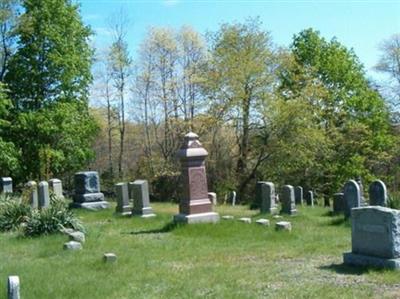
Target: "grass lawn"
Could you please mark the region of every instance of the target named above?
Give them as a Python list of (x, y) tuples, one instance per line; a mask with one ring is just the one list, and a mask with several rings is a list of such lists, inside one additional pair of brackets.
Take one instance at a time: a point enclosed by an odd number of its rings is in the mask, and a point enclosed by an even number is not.
[[(271, 227), (242, 223), (235, 220), (222, 220), (217, 224), (202, 224), (177, 226), (171, 225), (172, 216), (177, 213), (177, 205), (152, 203), (158, 217), (147, 219), (114, 216), (113, 209), (98, 212), (76, 211), (87, 229), (86, 242), (80, 252), (63, 251), (62, 247), (67, 238), (61, 234), (29, 239), (24, 239), (13, 233), (0, 234), (0, 299), (6, 294), (7, 275), (20, 275), (22, 299), (99, 298), (334, 298), (400, 298), (400, 272), (347, 267), (342, 265), (342, 253), (351, 249), (350, 226), (339, 217), (329, 217), (328, 210), (321, 207), (299, 207), (299, 216), (283, 218), (292, 221), (293, 232), (275, 232), (274, 227), (276, 220), (271, 218)], [(244, 206), (220, 206), (215, 209), (222, 215), (230, 214), (239, 217), (251, 216), (254, 220), (262, 216)], [(105, 252), (114, 252), (119, 258), (115, 264), (103, 264), (102, 257)]]

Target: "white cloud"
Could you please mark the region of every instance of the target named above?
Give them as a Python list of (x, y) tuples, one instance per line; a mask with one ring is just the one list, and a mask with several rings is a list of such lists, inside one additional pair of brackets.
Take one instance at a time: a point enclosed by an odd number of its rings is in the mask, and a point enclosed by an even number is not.
[(170, 6), (168, 7), (174, 6), (178, 4), (179, 4), (180, 0), (164, 0), (162, 1), (165, 6)]

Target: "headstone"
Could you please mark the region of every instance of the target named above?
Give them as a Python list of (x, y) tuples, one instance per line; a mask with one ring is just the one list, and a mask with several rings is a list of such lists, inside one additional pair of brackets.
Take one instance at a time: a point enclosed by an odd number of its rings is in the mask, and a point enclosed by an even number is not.
[(213, 205), (216, 206), (217, 204), (217, 194), (213, 192), (208, 192), (208, 196)]
[(83, 232), (77, 231), (72, 231), (74, 232), (69, 232), (68, 235), (71, 241), (75, 241), (81, 243), (85, 243), (85, 234)]
[(63, 248), (66, 250), (81, 250), (82, 248), (82, 244), (80, 242), (74, 241), (70, 241), (65, 243), (64, 244)]
[(260, 206), (260, 211), (261, 213), (265, 213), (276, 214), (278, 211), (276, 202), (275, 189), (274, 184), (271, 182), (267, 182), (261, 181), (256, 183), (256, 201)]
[(50, 191), (57, 197), (62, 199), (64, 198), (63, 194), (62, 181), (58, 179), (54, 178), (52, 179), (50, 179), (49, 182)]
[(30, 206), (34, 209), (37, 209), (38, 207), (38, 192), (37, 183), (34, 181), (28, 181), (26, 184), (26, 186), (29, 198), (29, 202)]
[(19, 276), (10, 276), (8, 277), (7, 290), (7, 299), (20, 299), (20, 283)]
[(205, 162), (208, 153), (202, 146), (198, 139), (198, 135), (192, 132), (185, 135), (184, 141), (180, 149), (177, 154), (181, 161), (181, 173), (183, 185), (183, 189), (180, 197), (179, 214), (174, 216), (174, 221), (177, 222), (191, 223), (202, 222), (215, 222), (219, 221), (219, 214), (212, 211), (212, 205), (208, 197), (208, 192)]
[(324, 207), (330, 207), (330, 200), (328, 196), (324, 195)]
[(352, 230), (351, 234), (352, 242), (352, 252), (343, 253), (344, 263), (349, 265), (370, 266), (387, 268), (400, 269), (400, 211), (378, 206), (369, 206), (363, 207), (353, 208), (351, 212), (352, 224)]
[(105, 253), (103, 256), (103, 261), (107, 263), (115, 263), (117, 260), (117, 256), (113, 253)]
[(353, 180), (349, 180), (344, 186), (344, 203), (345, 201), (344, 208), (345, 206), (344, 213), (345, 217), (348, 218), (351, 216), (351, 209), (356, 207), (360, 207), (360, 191), (359, 186), (357, 182)]
[(314, 206), (314, 195), (313, 191), (309, 190), (307, 193), (306, 202), (308, 206)]
[(366, 205), (366, 203), (364, 195), (364, 189), (361, 176), (359, 176), (356, 180), (357, 183), (359, 187), (360, 193), (360, 206), (362, 206)]
[(221, 217), (222, 219), (226, 220), (230, 220), (234, 219), (234, 216), (230, 215), (225, 215)]
[(291, 231), (292, 229), (291, 223), (287, 221), (279, 221), (281, 222), (277, 222), (275, 226), (275, 229), (278, 231), (282, 230)]
[(369, 187), (369, 197), (370, 205), (373, 206), (387, 206), (387, 191), (386, 186), (383, 181), (379, 180), (375, 180), (377, 181), (372, 182)]
[(49, 187), (47, 182), (45, 181), (40, 181), (38, 187), (38, 204), (40, 209), (47, 208), (48, 208), (50, 204)]
[(282, 208), (281, 212), (287, 214), (291, 215), (295, 215), (297, 212), (295, 204), (294, 191), (294, 190), (293, 186), (289, 185), (285, 185), (282, 189), (281, 199), (282, 203)]
[(237, 219), (241, 222), (247, 223), (251, 223), (252, 222), (251, 218), (247, 217), (244, 217)]
[(10, 177), (2, 177), (0, 181), (1, 187), (0, 193), (13, 193), (13, 185), (12, 178)]
[(145, 218), (148, 217), (154, 217), (155, 215), (150, 205), (149, 193), (149, 189), (147, 180), (136, 180), (128, 185), (131, 191), (131, 195), (133, 199), (133, 206), (132, 215), (139, 215)]
[(132, 207), (129, 204), (129, 196), (128, 183), (122, 182), (120, 183), (115, 184), (116, 197), (117, 203), (116, 209), (116, 213), (124, 215), (130, 215), (132, 211)]
[(79, 172), (75, 174), (74, 178), (75, 192), (73, 197), (73, 201), (72, 207), (89, 209), (90, 210), (95, 210), (104, 209), (109, 207), (109, 203), (104, 200), (104, 194), (100, 192), (100, 182), (98, 174), (96, 171), (87, 171), (83, 172)]
[(302, 205), (303, 203), (303, 188), (300, 186), (296, 186), (294, 190), (295, 194), (295, 201), (296, 205)]
[(236, 204), (236, 193), (235, 191), (231, 191), (230, 195), (230, 199), (232, 206), (235, 206)]
[(262, 219), (264, 218), (256, 220), (256, 223), (260, 225), (267, 226), (271, 225), (270, 224), (270, 221), (267, 219)]
[(345, 208), (344, 193), (335, 193), (333, 196), (333, 212), (336, 213), (340, 213), (344, 212)]

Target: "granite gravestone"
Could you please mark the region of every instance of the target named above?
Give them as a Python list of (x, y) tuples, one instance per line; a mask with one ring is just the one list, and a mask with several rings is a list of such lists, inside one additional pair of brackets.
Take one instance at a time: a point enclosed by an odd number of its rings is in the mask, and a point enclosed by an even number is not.
[(34, 209), (37, 209), (38, 207), (38, 192), (37, 183), (34, 181), (28, 181), (26, 184), (27, 191), (29, 195), (29, 202), (30, 206)]
[(276, 202), (275, 189), (274, 185), (272, 182), (268, 182), (260, 181), (261, 182), (257, 182), (256, 189), (256, 201), (257, 203), (260, 207), (260, 212), (263, 213), (277, 214), (278, 211)]
[(133, 206), (132, 215), (139, 215), (144, 218), (151, 217), (155, 216), (151, 207), (150, 208), (149, 189), (147, 180), (136, 180), (128, 185), (131, 191), (131, 195), (133, 199)]
[(282, 204), (282, 208), (281, 213), (283, 213), (291, 215), (295, 215), (297, 212), (295, 204), (294, 191), (294, 190), (293, 186), (289, 185), (285, 185), (282, 189), (281, 200)]
[(126, 182), (123, 182), (115, 184), (115, 188), (117, 203), (116, 209), (116, 213), (124, 215), (130, 215), (132, 211), (132, 207), (129, 204), (129, 194), (128, 185)]
[(180, 197), (179, 214), (174, 216), (174, 221), (177, 222), (191, 223), (202, 222), (215, 222), (219, 221), (219, 214), (212, 211), (212, 205), (208, 197), (208, 190), (205, 163), (205, 159), (208, 153), (202, 146), (198, 139), (198, 135), (192, 132), (185, 135), (183, 144), (177, 154), (181, 161), (181, 172), (183, 187)]
[(7, 290), (7, 299), (20, 299), (20, 283), (19, 276), (10, 276), (8, 277)]
[(344, 208), (345, 206), (344, 213), (345, 217), (348, 218), (351, 216), (351, 209), (356, 207), (360, 207), (361, 202), (360, 195), (360, 191), (359, 186), (357, 182), (353, 180), (349, 180), (344, 186), (344, 203), (345, 201)]
[(296, 186), (294, 190), (295, 196), (295, 203), (298, 205), (302, 205), (303, 203), (303, 188), (300, 186)]
[(63, 194), (62, 181), (58, 179), (54, 178), (52, 179), (50, 179), (49, 182), (50, 191), (57, 197), (62, 199), (64, 198)]
[(340, 213), (344, 212), (345, 208), (344, 194), (342, 193), (335, 193), (333, 196), (333, 212), (336, 213)]
[(1, 193), (13, 193), (13, 185), (12, 178), (10, 177), (2, 177), (0, 181), (1, 187)]
[(85, 208), (91, 210), (96, 210), (108, 208), (109, 204), (104, 199), (104, 194), (100, 192), (100, 182), (98, 174), (96, 171), (86, 171), (84, 172), (79, 172), (75, 174), (74, 178), (75, 192), (73, 197), (73, 201), (72, 207)]
[(40, 209), (47, 208), (48, 208), (50, 204), (49, 187), (47, 182), (45, 181), (40, 181), (38, 185), (38, 204)]
[(369, 197), (370, 205), (375, 206), (387, 206), (387, 191), (386, 186), (383, 181), (379, 180), (375, 180), (377, 181), (372, 182), (369, 187)]
[(314, 206), (314, 195), (313, 191), (309, 190), (307, 193), (306, 202), (308, 206)]
[(360, 197), (360, 206), (362, 206), (366, 205), (366, 203), (364, 195), (364, 189), (362, 181), (362, 178), (360, 177), (359, 176), (356, 180), (357, 183), (359, 187)]
[(400, 211), (378, 206), (368, 206), (364, 207), (353, 208), (351, 212), (352, 224), (352, 251), (343, 255), (345, 264), (353, 265), (381, 267), (399, 269), (400, 267)]
[(208, 196), (212, 204), (215, 206), (217, 205), (217, 194), (214, 192), (208, 192)]

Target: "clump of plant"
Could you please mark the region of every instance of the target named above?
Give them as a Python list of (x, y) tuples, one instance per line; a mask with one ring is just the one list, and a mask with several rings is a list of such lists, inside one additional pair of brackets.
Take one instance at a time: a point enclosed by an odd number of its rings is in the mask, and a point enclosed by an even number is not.
[(4, 231), (17, 230), (22, 224), (26, 222), (31, 215), (32, 211), (30, 206), (22, 202), (17, 197), (13, 197), (9, 195), (5, 194), (0, 194), (0, 231)]
[(389, 207), (393, 209), (400, 209), (400, 194), (398, 193), (393, 193), (389, 195), (388, 196), (388, 207)]

